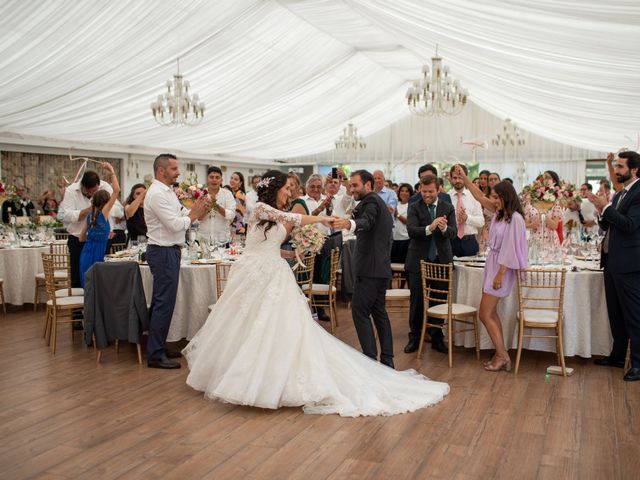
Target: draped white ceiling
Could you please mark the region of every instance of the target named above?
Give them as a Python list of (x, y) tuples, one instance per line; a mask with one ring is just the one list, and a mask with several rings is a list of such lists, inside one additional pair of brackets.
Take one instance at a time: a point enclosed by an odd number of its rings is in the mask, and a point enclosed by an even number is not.
[[(466, 1), (404, 0), (385, 1), (161, 0), (45, 0), (0, 1), (0, 142), (23, 137), (35, 143), (51, 141), (188, 152), (201, 155), (227, 155), (268, 159), (306, 155), (329, 150), (343, 126), (352, 119), (364, 134), (371, 134), (409, 114), (403, 102), (406, 89), (435, 51), (435, 43), (454, 77), (469, 89), (473, 103), (500, 118), (509, 117), (534, 134), (585, 149), (605, 151), (635, 144), (640, 127), (640, 3), (636, 0), (587, 1), (565, 0)], [(204, 123), (191, 129), (156, 126), (148, 106), (176, 71), (176, 57), (180, 57), (181, 70), (208, 107)]]

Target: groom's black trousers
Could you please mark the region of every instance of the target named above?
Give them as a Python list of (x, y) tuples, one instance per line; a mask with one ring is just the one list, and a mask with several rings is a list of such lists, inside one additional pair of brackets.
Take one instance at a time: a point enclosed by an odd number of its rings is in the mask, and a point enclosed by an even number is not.
[(359, 341), (364, 354), (373, 359), (377, 359), (377, 347), (370, 317), (372, 318), (380, 341), (381, 352), (380, 359), (392, 360), (393, 356), (393, 346), (391, 326), (385, 307), (385, 296), (389, 281), (389, 278), (379, 278), (356, 276), (355, 281), (352, 302), (352, 314)]

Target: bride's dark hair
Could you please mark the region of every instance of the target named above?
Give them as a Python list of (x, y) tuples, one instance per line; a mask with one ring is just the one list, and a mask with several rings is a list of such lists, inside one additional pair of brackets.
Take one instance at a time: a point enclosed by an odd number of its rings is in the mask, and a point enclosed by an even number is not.
[[(258, 201), (266, 204), (276, 209), (279, 209), (277, 202), (277, 195), (279, 190), (286, 185), (288, 178), (286, 174), (278, 170), (270, 170), (263, 174), (257, 187)], [(266, 226), (264, 228), (265, 240), (266, 238), (266, 233), (277, 223), (263, 218), (258, 224), (258, 226)]]

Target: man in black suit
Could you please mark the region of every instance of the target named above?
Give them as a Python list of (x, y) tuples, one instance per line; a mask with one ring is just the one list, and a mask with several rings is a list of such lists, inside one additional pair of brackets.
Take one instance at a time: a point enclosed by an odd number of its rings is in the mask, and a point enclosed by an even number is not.
[(627, 151), (619, 153), (614, 166), (616, 180), (625, 187), (617, 192), (611, 203), (605, 197), (588, 194), (589, 199), (600, 213), (600, 227), (606, 232), (602, 245), (601, 265), (604, 269), (605, 294), (611, 331), (613, 338), (613, 346), (610, 355), (594, 361), (597, 365), (623, 367), (629, 340), (631, 347), (631, 367), (624, 376), (625, 381), (640, 381), (640, 183), (638, 179), (640, 164), (640, 156), (637, 152)]
[[(425, 164), (420, 167), (418, 172), (419, 180), (420, 181), (425, 177), (431, 175), (437, 177), (438, 173), (437, 168), (431, 164)], [(447, 202), (451, 204), (452, 202), (451, 198), (449, 194), (445, 192), (438, 192), (438, 200)], [(421, 201), (422, 199), (420, 192), (416, 190), (416, 192), (409, 200), (409, 205)]]
[[(422, 177), (420, 188), (421, 201), (409, 206), (407, 217), (407, 229), (410, 240), (405, 266), (408, 277), (410, 292), (410, 305), (409, 322), (410, 326), (409, 341), (404, 349), (404, 353), (411, 353), (418, 350), (422, 327), (424, 307), (420, 262), (422, 260), (432, 263), (451, 263), (453, 258), (451, 241), (457, 234), (455, 211), (453, 204), (438, 199), (438, 178), (432, 175)], [(427, 329), (432, 341), (432, 348), (442, 353), (449, 353), (443, 341), (443, 334), (442, 329), (431, 327)], [(445, 290), (447, 285), (442, 282), (433, 282), (432, 288)]]
[(374, 182), (372, 174), (365, 170), (356, 170), (351, 175), (349, 181), (350, 194), (359, 203), (353, 211), (352, 220), (344, 219), (334, 221), (334, 228), (346, 229), (357, 234), (353, 265), (355, 280), (352, 301), (352, 315), (363, 353), (369, 357), (377, 360), (377, 347), (370, 318), (372, 318), (380, 341), (380, 362), (394, 369), (393, 348), (391, 327), (385, 306), (385, 296), (389, 281), (392, 275), (390, 264), (393, 220), (385, 203), (373, 189)]

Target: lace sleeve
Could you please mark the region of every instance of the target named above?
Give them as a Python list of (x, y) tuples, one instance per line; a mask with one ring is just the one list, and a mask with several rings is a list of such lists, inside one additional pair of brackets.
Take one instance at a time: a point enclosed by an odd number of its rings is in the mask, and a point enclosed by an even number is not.
[(300, 226), (302, 217), (300, 214), (285, 212), (281, 211), (261, 202), (258, 202), (253, 211), (253, 221), (257, 222), (261, 220), (267, 220), (280, 223), (293, 223)]

